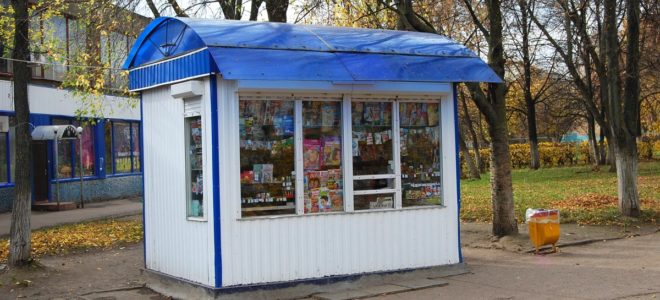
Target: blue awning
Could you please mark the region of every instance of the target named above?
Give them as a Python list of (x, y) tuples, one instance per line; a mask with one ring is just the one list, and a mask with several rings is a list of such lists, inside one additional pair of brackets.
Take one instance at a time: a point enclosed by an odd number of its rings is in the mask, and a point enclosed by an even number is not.
[[(134, 78), (148, 76), (159, 77), (158, 81), (187, 76), (194, 76), (216, 71), (227, 79), (361, 81), (471, 82), (503, 82), (480, 58), (467, 48), (443, 36), (424, 33), (401, 31), (299, 25), (278, 23), (179, 18), (167, 18), (155, 19), (140, 36), (131, 50), (123, 67), (130, 70), (130, 89), (138, 89), (153, 85), (154, 79)], [(152, 65), (166, 63), (170, 72), (182, 72), (186, 74), (151, 74)], [(207, 62), (214, 65), (206, 67), (197, 67), (195, 71), (181, 71), (184, 62), (200, 64)], [(197, 59), (180, 59), (193, 54)]]

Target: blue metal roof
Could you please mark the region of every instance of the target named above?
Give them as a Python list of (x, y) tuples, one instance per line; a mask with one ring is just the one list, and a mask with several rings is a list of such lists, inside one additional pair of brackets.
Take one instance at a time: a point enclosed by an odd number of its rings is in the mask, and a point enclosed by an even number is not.
[[(441, 35), (402, 31), (299, 25), (277, 23), (165, 17), (154, 19), (137, 39), (123, 67), (131, 70), (130, 81), (131, 89), (143, 88), (145, 83), (154, 81), (132, 77), (149, 76), (150, 65), (188, 54), (196, 50), (207, 48), (211, 58), (199, 58), (216, 65), (199, 69), (217, 71), (226, 79), (301, 80), (380, 81), (465, 82), (503, 82), (478, 56), (467, 48)], [(181, 77), (176, 75), (160, 76), (164, 78)], [(137, 68), (143, 71), (132, 72)]]

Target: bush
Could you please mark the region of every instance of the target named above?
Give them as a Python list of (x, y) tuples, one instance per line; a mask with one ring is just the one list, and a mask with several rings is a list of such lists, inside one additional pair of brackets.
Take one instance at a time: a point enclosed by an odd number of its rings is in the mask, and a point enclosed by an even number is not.
[[(592, 163), (588, 142), (576, 143), (564, 143), (542, 142), (539, 145), (539, 152), (541, 167), (546, 168), (568, 166), (587, 165)], [(529, 144), (512, 144), (510, 147), (511, 160), (512, 168), (527, 168), (531, 163), (530, 147)], [(660, 158), (660, 140), (653, 141), (647, 140), (638, 142), (638, 157), (643, 160), (648, 160), (656, 158)], [(479, 149), (481, 157), (482, 166), (487, 170), (490, 166), (490, 148)], [(461, 170), (463, 174), (467, 174), (467, 166), (461, 152), (460, 156), (461, 162)], [(471, 157), (474, 159), (474, 150), (470, 150)]]

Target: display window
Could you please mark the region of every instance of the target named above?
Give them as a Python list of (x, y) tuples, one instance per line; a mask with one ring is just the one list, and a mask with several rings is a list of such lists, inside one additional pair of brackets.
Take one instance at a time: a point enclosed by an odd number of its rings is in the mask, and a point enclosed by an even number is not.
[(342, 118), (340, 101), (302, 101), (303, 152), (304, 186), (304, 213), (318, 213), (343, 210), (343, 183), (342, 160)]
[(105, 166), (107, 174), (116, 174), (141, 172), (140, 159), (140, 131), (138, 122), (122, 121), (113, 121), (109, 120), (105, 122)]
[[(62, 140), (58, 141), (57, 155), (58, 163), (56, 173), (57, 178), (61, 179), (66, 178), (80, 177), (81, 172), (83, 176), (91, 176), (95, 175), (95, 162), (94, 133), (93, 126), (88, 125), (82, 126), (80, 122), (69, 119), (52, 119), (52, 125), (72, 125), (76, 127), (83, 126), (83, 131), (79, 139), (71, 140)], [(82, 142), (82, 153), (80, 150), (80, 142)], [(82, 155), (82, 167), (80, 157)]]
[(317, 214), (329, 212), (388, 209), (442, 204), (442, 158), (440, 104), (439, 100), (384, 98), (321, 98), (287, 96), (239, 95), (241, 217), (293, 214)]
[(115, 173), (127, 173), (131, 172), (131, 163), (132, 159), (131, 154), (131, 128), (130, 123), (126, 122), (113, 122), (113, 149)]
[(289, 214), (295, 214), (295, 147), (294, 138), (295, 130), (294, 101), (288, 99), (260, 97), (241, 97), (239, 104), (240, 158), (241, 206), (242, 217)]
[(395, 164), (393, 152), (393, 101), (352, 101), (351, 106), (351, 113), (353, 173), (354, 205), (354, 210), (393, 208), (394, 204), (392, 195), (395, 189)]
[(441, 178), (442, 172), (441, 157), (441, 127), (439, 106), (437, 102), (403, 102), (399, 104), (401, 173), (402, 189), (402, 207), (442, 204), (442, 183)]
[(187, 151), (186, 161), (188, 202), (187, 209), (188, 217), (197, 218), (204, 218), (204, 197), (203, 174), (203, 138), (202, 121), (201, 116), (185, 117), (185, 128)]

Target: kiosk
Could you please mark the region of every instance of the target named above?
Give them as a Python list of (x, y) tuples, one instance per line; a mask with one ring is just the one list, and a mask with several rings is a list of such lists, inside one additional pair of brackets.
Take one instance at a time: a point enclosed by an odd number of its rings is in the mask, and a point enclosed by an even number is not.
[(462, 261), (459, 237), (459, 178), (455, 82), (502, 82), (485, 62), (465, 47), (443, 36), (424, 33), (253, 22), (175, 18), (157, 18), (145, 29), (134, 45), (124, 66), (129, 72), (130, 89), (140, 92), (143, 125), (145, 265), (150, 271), (214, 289), (293, 282), (456, 264)]

